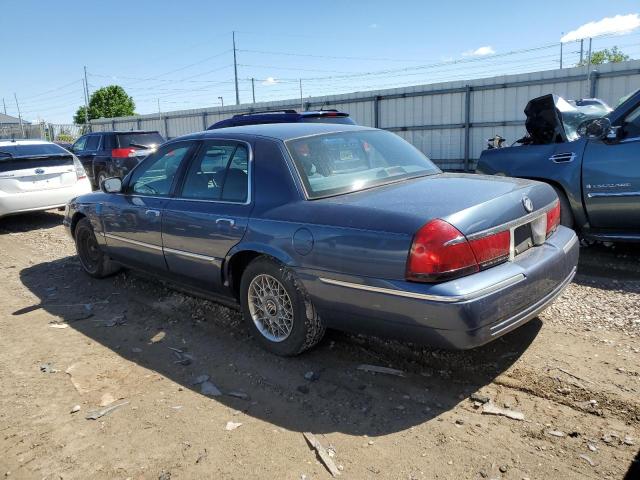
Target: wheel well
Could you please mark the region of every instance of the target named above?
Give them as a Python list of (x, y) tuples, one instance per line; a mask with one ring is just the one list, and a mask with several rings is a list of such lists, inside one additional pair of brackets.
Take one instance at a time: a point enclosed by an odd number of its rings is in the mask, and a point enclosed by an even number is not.
[(81, 219), (87, 217), (82, 213), (78, 212), (77, 211), (72, 218), (70, 228), (71, 234), (74, 238), (75, 236), (75, 229), (78, 223)]
[(239, 252), (231, 257), (229, 261), (229, 267), (227, 273), (230, 287), (236, 299), (240, 297), (240, 285), (242, 274), (251, 261), (260, 256), (265, 255), (259, 252), (247, 250)]

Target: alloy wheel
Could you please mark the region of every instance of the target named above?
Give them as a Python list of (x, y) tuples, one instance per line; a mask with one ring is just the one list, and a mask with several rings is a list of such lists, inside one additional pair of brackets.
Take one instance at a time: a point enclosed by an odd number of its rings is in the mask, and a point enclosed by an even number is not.
[(253, 277), (248, 290), (248, 305), (251, 316), (258, 330), (264, 337), (273, 342), (281, 342), (288, 338), (293, 328), (294, 318), (292, 302), (284, 286), (275, 278), (266, 274), (261, 274)]

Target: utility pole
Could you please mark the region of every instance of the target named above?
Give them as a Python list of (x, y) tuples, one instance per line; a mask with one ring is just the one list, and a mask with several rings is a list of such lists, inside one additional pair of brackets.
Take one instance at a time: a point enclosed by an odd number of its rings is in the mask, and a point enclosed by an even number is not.
[(589, 40), (588, 53), (588, 62), (589, 66), (591, 64), (592, 46), (592, 39), (590, 36)]
[(14, 91), (14, 98), (16, 103), (16, 107), (17, 107), (20, 125), (23, 138), (26, 138), (25, 133), (24, 127), (22, 119), (19, 105), (16, 93)]
[(580, 39), (580, 64), (582, 64), (583, 60), (583, 55), (584, 43), (584, 39)]
[(219, 99), (221, 103), (221, 107), (224, 107), (224, 101), (222, 96), (218, 96), (218, 100)]
[[(157, 102), (159, 118), (161, 126), (160, 129), (161, 131), (164, 130), (164, 135), (166, 139), (167, 133), (166, 128), (163, 129), (163, 122), (162, 114), (160, 104), (160, 100), (161, 99), (157, 98)], [(167, 126), (165, 125), (164, 125), (165, 128)]]
[(6, 116), (6, 106), (4, 96), (2, 100), (3, 102), (4, 113)]
[(236, 52), (235, 35), (235, 31), (232, 31), (233, 51), (234, 69), (235, 89), (236, 101), (236, 105), (240, 105), (239, 92), (238, 85), (237, 62)]
[(89, 96), (88, 89), (87, 74), (87, 70), (85, 65), (84, 68), (84, 85), (85, 107), (85, 125), (88, 129), (89, 127), (88, 110)]
[(254, 105), (256, 103), (255, 98), (255, 79), (253, 78), (251, 78), (252, 91), (252, 95), (253, 103)]
[(561, 40), (560, 45), (560, 69), (564, 68), (563, 67), (563, 43)]
[(299, 82), (300, 97), (301, 107), (301, 111), (304, 111), (303, 95), (302, 86), (302, 80), (300, 77)]

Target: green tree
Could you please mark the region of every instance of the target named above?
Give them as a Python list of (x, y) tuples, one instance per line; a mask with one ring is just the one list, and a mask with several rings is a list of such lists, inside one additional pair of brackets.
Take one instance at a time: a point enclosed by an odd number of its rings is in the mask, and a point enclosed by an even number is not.
[[(134, 115), (135, 104), (131, 96), (128, 95), (122, 87), (115, 85), (110, 85), (99, 89), (92, 93), (89, 101), (88, 114), (89, 121), (91, 120), (103, 117), (108, 118)], [(85, 123), (85, 106), (80, 106), (74, 116), (74, 123), (80, 125)]]
[[(591, 56), (591, 65), (598, 65), (606, 63), (616, 63), (626, 61), (630, 59), (630, 56), (623, 53), (617, 46), (613, 46), (611, 49), (607, 49), (607, 48), (593, 52)], [(588, 59), (585, 58), (582, 62), (579, 62), (577, 66), (583, 66), (588, 64)]]

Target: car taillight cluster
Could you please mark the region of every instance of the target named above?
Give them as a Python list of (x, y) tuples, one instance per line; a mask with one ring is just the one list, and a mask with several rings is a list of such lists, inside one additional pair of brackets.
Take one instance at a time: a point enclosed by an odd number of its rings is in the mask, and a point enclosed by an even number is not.
[(552, 208), (546, 214), (547, 218), (546, 235), (547, 238), (556, 230), (560, 222), (561, 213), (560, 210), (560, 204), (558, 200), (556, 200)]
[(136, 149), (134, 148), (115, 148), (117, 149), (112, 149), (111, 154), (112, 158), (126, 158), (135, 156)]
[(81, 163), (78, 158), (74, 157), (73, 160), (75, 171), (77, 178), (78, 181), (87, 177), (86, 171)]

